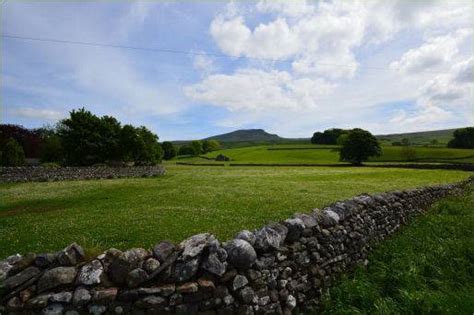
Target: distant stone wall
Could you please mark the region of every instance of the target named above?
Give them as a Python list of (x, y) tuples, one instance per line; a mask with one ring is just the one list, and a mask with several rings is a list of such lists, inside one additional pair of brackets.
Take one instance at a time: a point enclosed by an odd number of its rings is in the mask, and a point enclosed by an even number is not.
[(206, 233), (193, 236), (176, 245), (166, 241), (159, 242), (151, 249), (135, 248), (124, 251), (111, 248), (97, 257), (86, 261), (83, 249), (78, 244), (71, 244), (60, 252), (10, 256), (0, 264), (0, 313), (25, 314), (191, 314), (276, 314), (309, 313), (317, 309), (322, 292), (338, 274), (349, 270), (357, 264), (367, 264), (367, 253), (376, 242), (384, 239), (408, 222), (411, 217), (421, 213), (436, 201), (449, 194), (459, 193), (472, 180), (458, 183), (375, 195), (360, 195), (348, 200), (337, 202), (321, 210), (317, 209), (308, 214), (299, 214), (282, 222), (270, 224), (254, 231), (242, 231), (232, 240), (221, 244), (213, 235)]
[(0, 183), (35, 181), (49, 181), (72, 180), (101, 179), (128, 177), (149, 177), (161, 175), (165, 173), (164, 167), (160, 166), (142, 166), (120, 167), (97, 166), (83, 167), (60, 167), (56, 168), (52, 167), (30, 166), (25, 166), (23, 167), (0, 167)]

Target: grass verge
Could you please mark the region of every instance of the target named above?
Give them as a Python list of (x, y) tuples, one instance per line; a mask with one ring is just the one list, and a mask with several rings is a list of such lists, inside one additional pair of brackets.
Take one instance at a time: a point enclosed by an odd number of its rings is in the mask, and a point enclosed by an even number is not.
[(417, 218), (394, 237), (381, 243), (369, 256), (369, 264), (367, 270), (360, 266), (354, 273), (344, 276), (325, 296), (323, 300), (324, 314), (472, 314), (474, 309), (474, 188), (471, 184), (466, 195), (461, 197), (451, 197), (437, 203), (428, 214)]

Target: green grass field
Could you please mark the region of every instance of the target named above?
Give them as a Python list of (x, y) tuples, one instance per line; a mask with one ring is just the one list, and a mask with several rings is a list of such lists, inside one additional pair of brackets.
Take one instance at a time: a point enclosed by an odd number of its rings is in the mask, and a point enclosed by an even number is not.
[(76, 241), (89, 248), (98, 250), (110, 247), (126, 248), (134, 246), (148, 247), (160, 240), (167, 239), (179, 241), (190, 235), (201, 232), (212, 232), (222, 240), (228, 239), (241, 229), (252, 229), (272, 220), (284, 219), (296, 212), (301, 212), (364, 192), (372, 193), (441, 183), (454, 182), (467, 178), (471, 173), (456, 171), (367, 168), (341, 168), (305, 167), (293, 168), (287, 167), (275, 168), (257, 167), (253, 168), (237, 167), (194, 167), (167, 165), (168, 175), (156, 178), (4, 184), (0, 186), (0, 258), (18, 252), (58, 250), (67, 244)]
[(443, 200), (432, 209), (429, 214), (415, 219), (409, 226), (405, 227), (392, 238), (383, 242), (370, 255), (368, 269), (358, 268), (354, 274), (345, 275), (338, 284), (330, 289), (324, 300), (325, 314), (472, 314), (474, 307), (474, 240), (473, 236), (474, 226), (474, 189), (471, 185), (470, 193), (463, 197), (454, 197)]
[[(313, 163), (330, 164), (339, 163), (339, 154), (337, 146), (321, 146), (309, 144), (287, 144), (285, 145), (275, 145), (255, 146), (220, 150), (209, 153), (205, 157), (214, 158), (219, 154), (223, 154), (231, 158), (233, 163), (303, 163)], [(414, 161), (419, 162), (474, 163), (474, 150), (464, 149), (438, 148), (422, 147), (413, 147), (416, 153)], [(402, 153), (402, 147), (392, 146), (384, 146), (382, 156), (369, 160), (373, 162), (408, 162)], [(181, 158), (176, 161), (213, 163), (201, 158), (200, 158)]]

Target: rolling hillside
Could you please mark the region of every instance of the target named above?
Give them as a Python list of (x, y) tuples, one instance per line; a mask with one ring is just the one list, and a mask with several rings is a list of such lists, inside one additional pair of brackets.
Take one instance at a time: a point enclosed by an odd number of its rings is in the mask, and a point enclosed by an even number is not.
[(261, 129), (248, 129), (244, 130), (237, 130), (229, 133), (213, 136), (203, 140), (216, 140), (220, 142), (269, 142), (276, 141), (276, 142), (284, 140), (284, 139), (275, 134), (268, 134), (265, 130)]
[(453, 136), (453, 132), (457, 129), (449, 129), (428, 131), (408, 133), (393, 134), (383, 135), (376, 135), (379, 140), (390, 142), (398, 141), (399, 142), (404, 138), (409, 139), (411, 144), (430, 144), (432, 140), (437, 140), (438, 144), (442, 145), (446, 145)]

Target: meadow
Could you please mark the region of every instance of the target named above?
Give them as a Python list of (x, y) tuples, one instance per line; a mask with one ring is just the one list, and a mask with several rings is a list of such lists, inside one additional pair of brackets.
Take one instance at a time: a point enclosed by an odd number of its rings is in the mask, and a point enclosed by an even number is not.
[(335, 286), (331, 288), (323, 300), (324, 314), (471, 314), (474, 307), (474, 242), (472, 234), (474, 227), (474, 189), (472, 185), (467, 196), (447, 198), (435, 205), (426, 215), (417, 218), (391, 238), (378, 245), (370, 255), (368, 268), (359, 267), (354, 274), (346, 273)]
[[(203, 157), (214, 158), (219, 154), (223, 154), (231, 158), (231, 163), (265, 163), (269, 164), (276, 163), (294, 163), (335, 164), (340, 163), (339, 158), (338, 146), (319, 145), (307, 144), (281, 144), (277, 145), (269, 145), (227, 149), (211, 152)], [(415, 152), (414, 162), (456, 163), (474, 163), (474, 150), (466, 149), (459, 149), (432, 147), (412, 147)], [(368, 162), (411, 162), (403, 154), (403, 147), (397, 146), (382, 146), (383, 154), (379, 157), (371, 159)], [(178, 161), (208, 163), (212, 162), (201, 158), (189, 157), (178, 159)]]
[(176, 242), (195, 233), (211, 232), (222, 240), (229, 239), (239, 230), (256, 228), (269, 221), (285, 219), (296, 212), (302, 212), (362, 193), (371, 193), (458, 181), (467, 178), (471, 173), (458, 171), (362, 168), (302, 167), (297, 168), (283, 167), (279, 168), (257, 167), (252, 168), (238, 167), (192, 167), (167, 164), (167, 175), (155, 178), (137, 178), (106, 180), (0, 184), (0, 258), (18, 252), (23, 253), (31, 251), (40, 252), (57, 250), (74, 241), (82, 244), (93, 253), (112, 246), (117, 248), (150, 247), (159, 240), (168, 239)]

